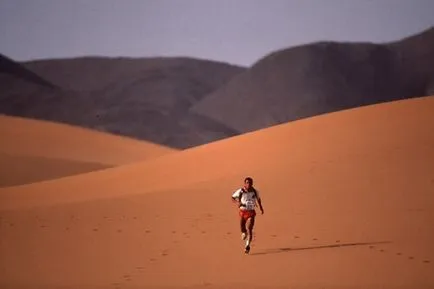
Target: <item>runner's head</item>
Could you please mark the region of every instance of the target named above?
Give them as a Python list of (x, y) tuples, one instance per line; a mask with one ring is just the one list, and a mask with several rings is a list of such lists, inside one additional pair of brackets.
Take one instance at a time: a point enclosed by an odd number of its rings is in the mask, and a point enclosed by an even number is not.
[(244, 187), (247, 189), (251, 188), (253, 185), (253, 179), (250, 177), (246, 177), (244, 180)]

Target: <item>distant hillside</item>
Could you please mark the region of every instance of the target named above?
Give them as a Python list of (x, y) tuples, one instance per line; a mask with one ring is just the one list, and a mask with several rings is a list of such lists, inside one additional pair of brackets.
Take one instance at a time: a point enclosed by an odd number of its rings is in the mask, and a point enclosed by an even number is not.
[[(47, 87), (54, 88), (54, 84), (50, 83), (33, 72), (25, 68), (11, 59), (1, 54), (0, 55), (0, 77), (3, 77), (2, 81), (5, 85), (5, 78), (7, 74), (21, 80), (28, 81), (28, 82)], [(3, 86), (2, 89), (6, 89), (8, 88)]]
[(206, 95), (224, 84), (237, 74), (242, 72), (244, 68), (216, 62), (186, 58), (145, 58), (141, 59), (118, 58), (84, 57), (80, 58), (32, 61), (14, 65), (23, 70), (29, 71), (59, 86), (58, 90), (35, 83), (23, 77), (19, 77), (5, 66), (0, 75), (0, 113), (68, 123), (145, 140), (177, 148), (186, 148), (234, 135), (238, 132), (206, 117), (189, 112), (189, 108)]
[(214, 92), (192, 107), (191, 111), (206, 116), (242, 132), (255, 130), (273, 125), (316, 115), (370, 104), (433, 94), (434, 88), (434, 27), (420, 34), (392, 43), (377, 44), (373, 43), (357, 43), (317, 42), (281, 50), (272, 53), (261, 59), (247, 71), (238, 75), (227, 84)]
[(122, 58), (90, 57), (44, 60), (16, 63), (5, 57), (0, 60), (0, 113), (67, 123), (144, 140), (180, 149), (188, 148), (269, 126), (329, 112), (371, 104), (434, 94), (434, 28), (419, 34), (391, 43), (377, 44), (373, 43), (316, 42), (276, 51), (265, 56), (248, 69), (219, 62), (180, 57), (170, 58)]

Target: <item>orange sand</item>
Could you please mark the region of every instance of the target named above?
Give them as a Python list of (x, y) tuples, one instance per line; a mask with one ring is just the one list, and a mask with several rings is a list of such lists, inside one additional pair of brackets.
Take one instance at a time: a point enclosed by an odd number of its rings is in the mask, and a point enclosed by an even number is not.
[(35, 120), (0, 115), (0, 133), (1, 137), (0, 148), (0, 186), (8, 186), (28, 183), (83, 173), (152, 158), (176, 151), (159, 145), (81, 128), (67, 125)]
[[(434, 133), (434, 97), (426, 97), (343, 111), (277, 126), (195, 148), (105, 170), (33, 184), (0, 189), (0, 288), (280, 288), (434, 288)], [(265, 215), (258, 215), (251, 255), (243, 255), (236, 209), (230, 201), (230, 194), (240, 186), (245, 175), (252, 175), (263, 197)]]

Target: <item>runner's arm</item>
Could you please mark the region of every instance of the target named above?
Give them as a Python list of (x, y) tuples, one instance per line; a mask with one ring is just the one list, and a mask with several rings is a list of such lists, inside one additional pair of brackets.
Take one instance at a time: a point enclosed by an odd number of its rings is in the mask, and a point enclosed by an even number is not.
[(237, 190), (233, 193), (231, 197), (233, 202), (234, 202), (235, 204), (236, 202), (239, 207), (241, 203), (240, 197), (241, 189), (239, 189)]
[(261, 198), (258, 197), (257, 201), (259, 205), (260, 209), (263, 215), (264, 211), (262, 204), (261, 199)]
[(257, 199), (256, 197), (256, 199), (259, 206), (262, 214), (264, 214), (264, 210), (262, 205), (262, 201), (259, 193), (257, 189), (256, 194)]

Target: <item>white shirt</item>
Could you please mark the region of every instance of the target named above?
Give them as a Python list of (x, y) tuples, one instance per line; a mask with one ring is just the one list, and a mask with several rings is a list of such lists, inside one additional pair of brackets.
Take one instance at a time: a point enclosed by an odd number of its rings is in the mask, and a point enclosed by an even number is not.
[(244, 193), (241, 188), (240, 188), (235, 191), (232, 195), (233, 198), (239, 198), (241, 194), (241, 198), (240, 203), (245, 206), (240, 207), (241, 210), (254, 210), (254, 209), (256, 205), (256, 201), (259, 197), (259, 193), (257, 189), (255, 189), (256, 191), (256, 198), (255, 196), (255, 192), (251, 191), (248, 191), (244, 189)]

